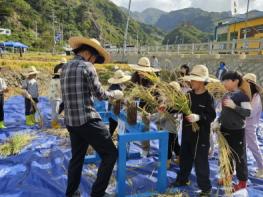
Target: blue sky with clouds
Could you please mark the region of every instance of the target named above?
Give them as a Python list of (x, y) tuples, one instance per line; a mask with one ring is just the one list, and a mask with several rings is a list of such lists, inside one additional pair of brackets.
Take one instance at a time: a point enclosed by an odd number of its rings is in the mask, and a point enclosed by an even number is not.
[[(166, 11), (178, 10), (179, 9), (190, 7), (200, 8), (207, 11), (230, 11), (231, 9), (231, 0), (132, 0), (131, 9), (134, 11), (141, 11), (147, 8), (157, 8)], [(250, 0), (250, 10), (253, 9), (262, 10), (263, 12), (263, 0)], [(239, 12), (243, 14), (246, 10), (246, 5), (248, 0), (238, 0), (239, 2)], [(129, 0), (110, 0), (119, 6), (128, 7)]]

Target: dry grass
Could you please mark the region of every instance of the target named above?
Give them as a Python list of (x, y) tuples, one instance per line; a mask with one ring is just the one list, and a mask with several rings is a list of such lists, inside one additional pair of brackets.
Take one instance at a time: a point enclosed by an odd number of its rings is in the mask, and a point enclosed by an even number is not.
[(210, 83), (207, 85), (207, 89), (212, 96), (217, 100), (221, 100), (226, 92), (227, 92), (223, 84), (219, 82), (215, 83)]
[(48, 129), (42, 130), (42, 131), (47, 133), (53, 135), (63, 138), (68, 138), (69, 136), (69, 134), (66, 128), (61, 128), (59, 129)]
[(6, 140), (6, 142), (0, 145), (0, 155), (4, 157), (8, 157), (7, 156), (19, 154), (23, 148), (31, 142), (35, 137), (34, 135), (30, 134), (17, 134)]

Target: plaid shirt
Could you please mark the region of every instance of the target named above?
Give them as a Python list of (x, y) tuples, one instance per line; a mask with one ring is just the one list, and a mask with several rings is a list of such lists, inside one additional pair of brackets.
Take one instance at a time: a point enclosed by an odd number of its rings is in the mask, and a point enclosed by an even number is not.
[(90, 62), (86, 62), (81, 56), (76, 56), (73, 60), (64, 65), (60, 76), (61, 84), (62, 95), (62, 99), (64, 103), (65, 117), (65, 124), (69, 126), (80, 126), (86, 123), (92, 119), (101, 119), (99, 114), (92, 105), (94, 101), (93, 96), (94, 96), (101, 100), (106, 99), (111, 96), (110, 92), (103, 90), (99, 81), (96, 71), (94, 67)]

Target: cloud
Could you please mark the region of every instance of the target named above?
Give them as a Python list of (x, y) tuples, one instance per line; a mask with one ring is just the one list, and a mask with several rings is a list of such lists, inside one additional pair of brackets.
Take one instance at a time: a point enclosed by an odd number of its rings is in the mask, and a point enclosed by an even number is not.
[[(132, 0), (131, 9), (134, 11), (141, 11), (147, 8), (157, 8), (166, 11), (178, 10), (179, 9), (190, 7), (200, 8), (207, 11), (214, 11), (218, 12), (225, 11), (230, 11), (231, 9), (231, 0)], [(256, 9), (258, 10), (262, 10), (263, 12), (263, 0), (250, 0), (250, 10)], [(239, 0), (239, 12), (242, 13), (246, 12), (247, 0)], [(129, 0), (110, 0), (113, 2), (117, 5), (119, 6), (128, 7)]]

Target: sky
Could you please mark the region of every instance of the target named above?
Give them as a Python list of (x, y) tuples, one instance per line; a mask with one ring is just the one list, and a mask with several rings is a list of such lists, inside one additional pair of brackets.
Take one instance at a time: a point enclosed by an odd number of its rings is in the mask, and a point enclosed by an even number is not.
[[(190, 7), (199, 8), (200, 8), (207, 11), (214, 11), (218, 12), (225, 11), (230, 11), (231, 9), (231, 0), (132, 0), (131, 3), (131, 10), (134, 11), (142, 11), (147, 8), (156, 8), (169, 12), (169, 11), (181, 9)], [(262, 10), (263, 12), (263, 0), (250, 0), (250, 10), (256, 9), (258, 10)], [(242, 13), (246, 12), (247, 2), (249, 0), (238, 0), (239, 9), (238, 13)], [(109, 0), (115, 3), (116, 5), (121, 6), (128, 8), (128, 6), (129, 0)]]

